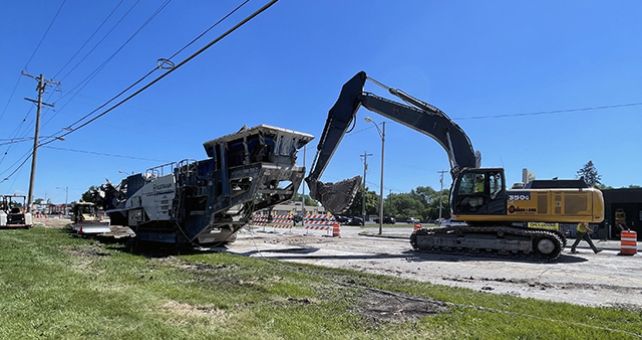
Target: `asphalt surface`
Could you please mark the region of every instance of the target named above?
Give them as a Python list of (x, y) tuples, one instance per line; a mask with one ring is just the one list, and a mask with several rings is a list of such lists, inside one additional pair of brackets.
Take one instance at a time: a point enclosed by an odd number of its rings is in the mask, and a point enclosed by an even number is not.
[[(616, 306), (642, 310), (642, 256), (618, 256), (616, 250), (606, 250), (596, 255), (589, 249), (579, 247), (579, 254), (570, 254), (568, 248), (556, 263), (548, 263), (527, 257), (514, 258), (504, 256), (415, 252), (411, 248), (407, 238), (412, 228), (392, 228), (385, 230), (386, 238), (363, 235), (377, 232), (377, 228), (341, 227), (341, 238), (328, 237), (327, 231), (304, 231), (299, 227), (292, 230), (283, 230), (258, 227), (242, 229), (236, 242), (227, 247), (229, 252), (250, 256), (267, 258), (389, 275), (425, 282), (468, 288), (485, 292), (596, 306)], [(597, 243), (606, 248), (613, 248), (613, 243)]]

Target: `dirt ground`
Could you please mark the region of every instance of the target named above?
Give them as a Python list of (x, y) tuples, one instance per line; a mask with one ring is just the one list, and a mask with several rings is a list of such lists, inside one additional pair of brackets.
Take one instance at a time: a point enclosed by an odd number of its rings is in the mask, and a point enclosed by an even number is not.
[(358, 227), (342, 227), (342, 238), (323, 237), (320, 232), (303, 236), (304, 231), (265, 233), (260, 228), (251, 230), (243, 229), (236, 242), (229, 246), (228, 251), (248, 256), (272, 258), (289, 261), (389, 275), (438, 284), (462, 287), (498, 294), (508, 294), (517, 296), (595, 306), (616, 306), (642, 310), (642, 256), (628, 257), (617, 256), (617, 251), (606, 250), (596, 255), (587, 249), (581, 249), (579, 254), (569, 254), (567, 249), (557, 263), (546, 263), (527, 258), (512, 259), (504, 257), (419, 253), (412, 250), (407, 240), (369, 237), (358, 235), (363, 230)]

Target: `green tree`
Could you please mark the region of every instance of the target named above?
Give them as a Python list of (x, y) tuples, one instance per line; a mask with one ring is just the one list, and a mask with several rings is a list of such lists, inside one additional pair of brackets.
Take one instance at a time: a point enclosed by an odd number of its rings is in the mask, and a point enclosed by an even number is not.
[(100, 197), (98, 195), (98, 187), (91, 185), (88, 189), (88, 190), (84, 192), (81, 196), (81, 201), (94, 203), (99, 205), (100, 201)]
[(428, 186), (419, 186), (408, 193), (390, 194), (384, 203), (384, 209), (385, 215), (390, 215), (395, 217), (400, 220), (406, 220), (410, 218), (418, 218), (422, 220), (436, 220), (439, 216), (439, 207), (441, 199), (442, 211), (442, 217), (450, 217), (448, 199), (449, 190), (444, 190), (440, 192)]
[[(303, 195), (305, 204), (307, 206), (317, 206), (319, 203), (308, 195), (306, 194), (307, 195)], [(301, 202), (301, 199), (302, 195), (298, 193), (295, 193), (293, 196), (292, 201), (299, 202)]]
[(602, 184), (601, 181), (601, 176), (598, 172), (595, 166), (590, 159), (581, 169), (577, 171), (577, 177), (583, 179), (588, 185), (592, 187), (596, 187)]
[[(366, 215), (372, 215), (377, 213), (379, 204), (379, 198), (377, 194), (373, 191), (371, 191), (366, 188)], [(363, 194), (363, 189), (359, 189), (349, 209), (345, 213), (346, 215), (353, 216), (362, 216)]]

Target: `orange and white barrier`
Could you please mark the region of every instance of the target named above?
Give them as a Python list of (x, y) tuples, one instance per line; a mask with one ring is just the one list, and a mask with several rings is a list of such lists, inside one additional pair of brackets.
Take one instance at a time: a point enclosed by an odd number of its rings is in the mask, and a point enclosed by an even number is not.
[(250, 223), (256, 226), (262, 226), (265, 232), (266, 228), (281, 229), (287, 229), (291, 230), (293, 227), (293, 217), (291, 214), (273, 215), (271, 219), (268, 214), (253, 214), (252, 219)]
[(327, 236), (332, 236), (332, 229), (335, 222), (333, 215), (329, 214), (307, 214), (303, 221), (303, 227), (306, 231), (306, 235), (311, 231), (320, 231)]
[(621, 240), (620, 251), (620, 255), (635, 255), (637, 252), (637, 233), (634, 231), (622, 231), (620, 236)]
[[(306, 234), (321, 232), (323, 236), (340, 237), (340, 225), (335, 220), (333, 215), (328, 213), (329, 214), (307, 214), (303, 220), (302, 227)], [(263, 231), (275, 231), (278, 229), (286, 229), (291, 232), (294, 226), (294, 216), (290, 214), (274, 215), (270, 218), (269, 214), (255, 213), (252, 217), (250, 224), (260, 227), (263, 227)], [(273, 228), (272, 230), (268, 230), (268, 228)]]

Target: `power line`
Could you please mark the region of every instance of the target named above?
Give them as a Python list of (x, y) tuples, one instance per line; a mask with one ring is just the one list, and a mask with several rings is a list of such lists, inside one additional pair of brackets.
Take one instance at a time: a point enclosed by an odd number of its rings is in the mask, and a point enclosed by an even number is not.
[(205, 30), (199, 34), (181, 48), (175, 52), (167, 59), (170, 60), (176, 56), (201, 38), (211, 30), (217, 26), (224, 21), (249, 2), (251, 0), (246, 0), (240, 4)]
[[(23, 68), (27, 70), (29, 65), (35, 56), (37, 52), (46, 38), (48, 34), (59, 15), (66, 1), (67, 0), (63, 0), (57, 10), (54, 16), (43, 34), (41, 38), (32, 52), (26, 63), (24, 64)], [(8, 100), (4, 107), (0, 116), (0, 122), (5, 114), (12, 100), (19, 85), (21, 79), (21, 75), (19, 75), (15, 83)]]
[[(214, 28), (220, 24), (248, 3), (251, 0), (245, 0), (213, 24), (193, 38), (193, 39), (176, 51), (168, 58), (159, 59), (159, 63), (152, 69), (133, 83), (98, 107), (76, 121), (69, 126), (72, 126), (85, 119), (94, 113), (98, 111), (137, 85), (144, 80), (154, 72), (160, 68), (163, 68), (166, 64), (172, 65), (173, 63), (171, 60), (187, 48), (197, 41)], [(45, 122), (45, 125), (53, 119), (55, 114)], [(63, 108), (67, 106), (68, 102), (63, 105)], [(77, 95), (80, 92), (76, 92)]]
[(105, 39), (111, 35), (111, 34), (122, 22), (131, 12), (138, 4), (141, 0), (136, 0), (126, 11), (110, 29), (83, 57), (68, 71), (65, 74), (61, 79), (61, 81), (67, 78), (79, 65), (83, 63), (86, 59)]
[[(61, 131), (67, 131), (57, 136), (53, 136), (50, 140), (39, 144), (39, 147), (47, 145), (57, 140), (61, 140), (66, 136), (86, 126), (101, 117), (107, 114), (153, 85), (168, 75), (184, 65), (241, 27), (279, 1), (277, 0), (271, 0), (263, 6), (208, 43), (204, 46), (183, 60), (179, 63), (144, 86), (112, 106), (91, 119), (74, 128), (61, 129)], [(2, 181), (8, 180), (12, 176), (25, 164), (29, 157), (28, 155), (27, 158)], [(6, 170), (0, 173), (1, 175), (13, 167), (17, 162), (16, 162)]]
[(76, 57), (93, 38), (100, 30), (112, 16), (116, 11), (122, 4), (125, 0), (120, 0), (117, 4), (103, 20), (93, 32), (83, 43), (76, 51), (60, 69), (54, 74), (53, 78), (57, 78), (58, 76)]
[(43, 146), (46, 148), (56, 150), (72, 152), (79, 153), (95, 155), (99, 156), (103, 156), (119, 158), (148, 161), (157, 162), (162, 162), (167, 163), (171, 161), (166, 160), (152, 159), (133, 156), (124, 155), (107, 153), (91, 151), (74, 149), (69, 148), (65, 148), (50, 146)]
[(145, 20), (138, 28), (138, 29), (131, 34), (126, 41), (121, 44), (114, 52), (97, 67), (92, 72), (70, 91), (67, 94), (75, 92), (72, 96), (61, 108), (61, 109), (49, 118), (46, 123), (52, 120), (58, 112), (62, 111), (100, 72), (109, 62), (121, 52), (123, 48), (128, 45), (157, 15), (161, 13), (172, 0), (167, 0), (161, 4), (152, 15)]
[[(3, 179), (0, 182), (1, 183), (5, 182), (6, 181), (12, 177), (20, 168), (22, 168), (31, 157), (32, 153), (32, 150), (29, 150), (26, 154), (20, 157), (20, 158), (4, 171), (0, 173), (0, 175), (5, 173), (7, 172), (14, 166), (20, 162), (20, 164), (9, 174)], [(23, 158), (24, 158), (21, 163), (19, 160)]]
[(541, 111), (522, 113), (501, 114), (489, 115), (485, 115), (466, 117), (459, 117), (454, 119), (459, 120), (501, 118), (531, 116), (554, 114), (567, 113), (589, 111), (603, 110), (608, 109), (628, 107), (642, 106), (642, 102), (632, 102), (634, 103), (617, 104), (596, 106), (582, 107), (578, 108), (564, 109), (545, 111)]
[(26, 69), (28, 69), (28, 67), (31, 62), (47, 36), (49, 32), (59, 15), (63, 7), (67, 0), (63, 0), (58, 8), (58, 9), (51, 21), (46, 30), (39, 41), (36, 47), (29, 58), (24, 67)]
[(171, 68), (128, 96), (104, 111), (85, 122), (75, 127), (73, 127), (77, 122), (68, 127), (64, 133), (49, 141), (41, 143), (41, 145), (47, 145), (76, 131), (86, 126), (105, 115), (109, 113), (121, 105), (125, 103), (155, 84), (187, 63), (241, 27), (258, 15), (266, 10), (279, 0), (271, 0), (266, 4), (217, 37), (195, 52)]
[[(140, 83), (157, 70), (163, 67), (163, 63), (159, 63), (156, 67), (153, 68), (144, 75), (114, 96), (101, 105), (68, 126), (69, 128), (92, 115), (93, 114), (103, 108), (116, 99)], [(167, 59), (161, 59), (165, 62), (172, 64), (172, 59), (177, 55), (202, 37), (211, 30), (227, 19), (242, 7), (250, 1), (246, 0), (232, 10), (205, 30), (199, 34), (189, 42), (176, 51)], [(53, 116), (45, 123), (45, 124), (53, 119)]]
[(21, 79), (21, 75), (19, 75), (7, 101), (7, 102), (4, 107), (2, 112), (0, 115), (0, 121), (1, 121), (5, 114), (7, 110), (7, 109), (11, 102), (19, 85)]

